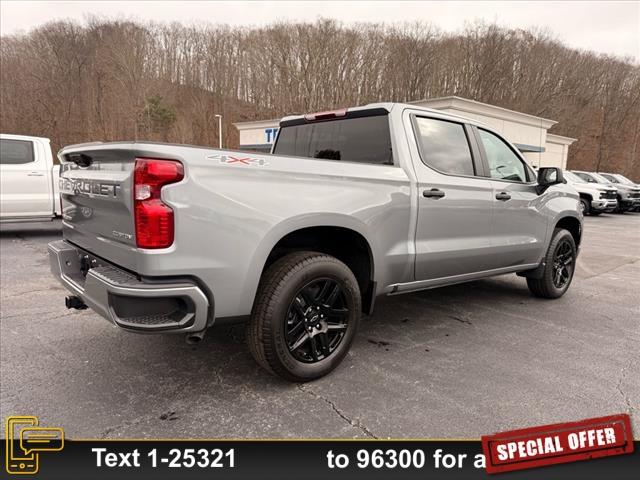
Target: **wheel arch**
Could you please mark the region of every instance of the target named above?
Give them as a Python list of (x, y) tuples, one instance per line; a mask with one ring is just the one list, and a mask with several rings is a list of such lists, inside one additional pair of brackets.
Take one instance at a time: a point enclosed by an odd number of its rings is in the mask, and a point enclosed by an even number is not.
[(573, 238), (577, 248), (579, 247), (582, 236), (582, 223), (575, 211), (568, 211), (563, 214), (561, 214), (549, 224), (550, 230), (540, 265), (533, 269), (517, 272), (518, 276), (536, 279), (540, 279), (541, 278), (545, 268), (544, 257), (553, 239), (553, 233), (558, 227), (569, 231)]
[(578, 218), (571, 216), (564, 216), (556, 221), (554, 229), (561, 228), (569, 231), (571, 234), (577, 247), (579, 247), (581, 242), (582, 234), (582, 224)]
[(591, 194), (582, 192), (579, 192), (580, 199), (581, 198), (583, 198), (589, 201), (591, 201), (593, 200), (593, 196)]
[(248, 277), (253, 280), (253, 285), (247, 285), (251, 292), (251, 298), (255, 299), (258, 284), (265, 270), (275, 261), (288, 253), (303, 250), (316, 251), (334, 256), (347, 265), (353, 272), (360, 287), (362, 299), (362, 310), (367, 313), (372, 313), (376, 291), (375, 272), (375, 247), (372, 243), (365, 226), (352, 217), (340, 215), (329, 218), (324, 214), (320, 217), (308, 217), (288, 220), (284, 223), (277, 225), (268, 232), (255, 254), (252, 263), (256, 271)]

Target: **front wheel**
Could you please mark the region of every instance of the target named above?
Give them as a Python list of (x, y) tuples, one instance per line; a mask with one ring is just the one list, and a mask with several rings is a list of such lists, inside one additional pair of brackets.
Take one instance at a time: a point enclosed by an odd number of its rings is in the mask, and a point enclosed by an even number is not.
[(581, 197), (579, 207), (583, 215), (589, 215), (591, 211), (590, 203), (588, 199), (582, 198)]
[(561, 297), (568, 289), (573, 277), (577, 256), (577, 251), (574, 239), (570, 232), (564, 229), (555, 229), (552, 240), (546, 253), (544, 259), (545, 264), (542, 276), (538, 279), (532, 278), (527, 278), (527, 283), (530, 290), (537, 297), (554, 299)]
[(265, 272), (259, 286), (255, 304), (247, 328), (247, 340), (250, 351), (257, 362), (267, 370), (289, 381), (302, 382), (313, 380), (329, 373), (340, 364), (350, 347), (356, 332), (361, 312), (361, 298), (358, 284), (351, 270), (343, 263), (332, 256), (315, 252), (295, 252), (278, 259)]

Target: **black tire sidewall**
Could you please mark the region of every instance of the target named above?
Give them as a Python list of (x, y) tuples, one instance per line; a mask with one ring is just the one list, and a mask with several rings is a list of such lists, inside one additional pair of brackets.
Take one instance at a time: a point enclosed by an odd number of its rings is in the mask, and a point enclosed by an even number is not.
[[(323, 260), (319, 258), (292, 275), (274, 299), (272, 315), (266, 321), (270, 322), (272, 349), (278, 357), (278, 361), (289, 374), (301, 380), (310, 380), (325, 375), (338, 366), (348, 352), (355, 336), (357, 330), (361, 307), (360, 292), (355, 278), (350, 270), (343, 264), (337, 261)], [(294, 297), (302, 287), (319, 278), (328, 278), (338, 282), (344, 290), (349, 313), (345, 335), (336, 349), (327, 358), (314, 363), (305, 363), (298, 360), (290, 353), (285, 338), (285, 316)]]
[(591, 213), (590, 208), (589, 202), (587, 199), (581, 198), (580, 201), (582, 203), (583, 207), (583, 215), (588, 215)]
[[(562, 229), (557, 229), (547, 252), (546, 262), (546, 266), (543, 278), (547, 285), (545, 286), (555, 299), (565, 294), (571, 284), (574, 276), (577, 259), (577, 250), (574, 239), (569, 231)], [(554, 256), (559, 244), (564, 240), (568, 241), (572, 247), (573, 259), (573, 263), (570, 270), (570, 276), (568, 281), (563, 287), (559, 288), (554, 285), (553, 278), (553, 262)]]

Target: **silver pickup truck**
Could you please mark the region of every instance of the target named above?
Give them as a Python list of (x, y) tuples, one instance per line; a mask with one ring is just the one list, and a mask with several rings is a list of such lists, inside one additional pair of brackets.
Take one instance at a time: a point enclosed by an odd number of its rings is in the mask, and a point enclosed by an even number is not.
[(131, 332), (185, 333), (190, 341), (199, 341), (210, 326), (246, 321), (248, 346), (259, 365), (291, 381), (307, 381), (327, 374), (341, 362), (351, 346), (362, 312), (372, 313), (375, 298), (454, 284), (507, 273), (524, 276), (531, 291), (538, 297), (557, 298), (565, 293), (572, 280), (582, 232), (582, 219), (577, 192), (565, 184), (559, 168), (541, 168), (536, 176), (516, 148), (489, 127), (469, 119), (409, 105), (387, 103), (284, 118), (271, 155), (190, 146), (140, 142), (99, 143), (69, 146), (60, 151), (64, 239), (49, 245), (52, 272), (72, 294), (65, 299), (69, 308), (91, 308), (115, 325)]

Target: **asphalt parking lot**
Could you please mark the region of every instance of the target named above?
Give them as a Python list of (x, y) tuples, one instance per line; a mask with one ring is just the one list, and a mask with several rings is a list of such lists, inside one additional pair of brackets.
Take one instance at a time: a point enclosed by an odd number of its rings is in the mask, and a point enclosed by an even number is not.
[(563, 298), (553, 301), (535, 299), (529, 293), (524, 280), (513, 275), (379, 300), (375, 315), (364, 320), (350, 354), (336, 371), (323, 379), (304, 385), (288, 384), (266, 373), (255, 365), (243, 342), (241, 328), (212, 330), (198, 347), (185, 344), (184, 336), (145, 336), (119, 331), (91, 311), (74, 311), (64, 308), (65, 290), (50, 276), (45, 244), (60, 237), (60, 223), (1, 226), (1, 327), (0, 408), (2, 417), (18, 414), (39, 416), (42, 425), (64, 427), (68, 438), (281, 438), (386, 437), (397, 438), (474, 438), (497, 431), (627, 412), (631, 414), (636, 438), (640, 438), (640, 213), (586, 218), (583, 245), (573, 285)]

